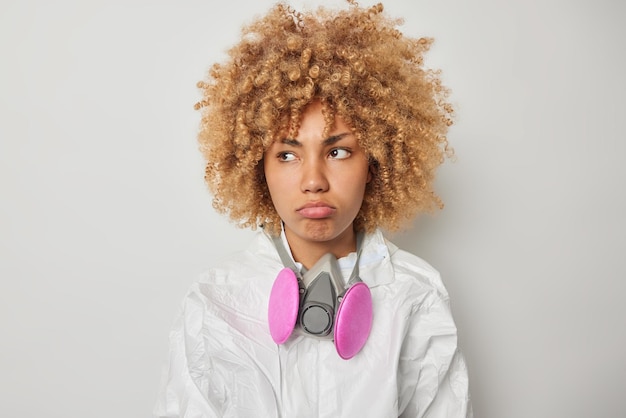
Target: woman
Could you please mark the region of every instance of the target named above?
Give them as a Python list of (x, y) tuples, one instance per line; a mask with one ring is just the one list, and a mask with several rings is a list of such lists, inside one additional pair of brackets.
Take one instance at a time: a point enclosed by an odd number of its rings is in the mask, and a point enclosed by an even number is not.
[(422, 59), (431, 41), (406, 37), (395, 28), (399, 22), (384, 16), (382, 4), (364, 10), (351, 1), (348, 10), (330, 11), (322, 8), (304, 15), (280, 4), (246, 27), (240, 42), (230, 50), (228, 62), (214, 65), (205, 81), (199, 83), (204, 99), (196, 105), (203, 113), (199, 139), (206, 162), (206, 180), (214, 197), (214, 207), (244, 227), (263, 228), (248, 248), (202, 276), (185, 298), (182, 313), (171, 335), (170, 363), (155, 413), (160, 417), (471, 417), (466, 366), (457, 346), (456, 328), (449, 309), (448, 296), (437, 271), (421, 259), (399, 249), (383, 237), (380, 227), (395, 231), (418, 212), (442, 205), (432, 188), (435, 171), (448, 152), (446, 135), (452, 111), (436, 73), (423, 68)]

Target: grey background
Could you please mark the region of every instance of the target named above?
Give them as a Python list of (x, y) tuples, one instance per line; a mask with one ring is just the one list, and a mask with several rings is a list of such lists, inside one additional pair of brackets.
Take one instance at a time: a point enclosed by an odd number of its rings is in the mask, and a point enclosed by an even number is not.
[[(0, 331), (0, 415), (10, 417), (149, 417), (167, 352), (167, 335), (183, 295), (197, 275), (250, 238), (252, 232), (238, 230), (211, 209), (210, 198), (202, 182), (203, 168), (194, 138), (199, 117), (192, 107), (198, 97), (194, 83), (237, 37), (241, 24), (273, 3), (266, 0), (195, 1), (115, 0), (70, 1), (14, 0), (0, 4)], [(437, 38), (427, 64), (443, 69), (443, 79), (452, 89), (458, 117), (449, 137), (458, 158), (441, 169), (437, 187), (447, 206), (439, 214), (420, 217), (412, 228), (391, 238), (429, 261), (441, 271), (451, 296), (462, 347), (470, 369), (475, 415), (480, 418), (625, 417), (626, 311), (623, 301), (626, 197), (624, 190), (626, 144), (623, 131), (626, 60), (625, 3), (610, 1), (387, 0), (387, 12), (405, 18), (404, 32), (414, 36), (427, 35)], [(296, 8), (320, 3), (293, 1)]]

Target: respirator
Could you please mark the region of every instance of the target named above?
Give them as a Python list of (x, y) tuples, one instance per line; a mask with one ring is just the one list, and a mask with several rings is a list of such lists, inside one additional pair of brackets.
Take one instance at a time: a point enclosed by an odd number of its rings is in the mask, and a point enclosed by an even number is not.
[(322, 339), (334, 340), (335, 348), (342, 359), (350, 359), (362, 349), (370, 333), (372, 322), (372, 301), (369, 287), (360, 279), (358, 266), (364, 234), (360, 232), (357, 236), (357, 258), (352, 272), (348, 281), (345, 285), (337, 260), (332, 254), (327, 253), (309, 270), (301, 273), (288, 253), (280, 236), (272, 238), (284, 267), (278, 274), (271, 291), (269, 300), (268, 319), (271, 337), (278, 344), (283, 344), (290, 336), (296, 327), (305, 335)]

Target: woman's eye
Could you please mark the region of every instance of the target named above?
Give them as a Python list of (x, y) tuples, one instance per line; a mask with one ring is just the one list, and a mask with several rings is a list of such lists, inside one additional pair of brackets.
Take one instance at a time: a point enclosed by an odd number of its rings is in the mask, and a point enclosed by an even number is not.
[(290, 152), (282, 152), (278, 154), (278, 159), (282, 162), (294, 161), (296, 158), (294, 154)]
[(343, 159), (348, 158), (351, 154), (350, 150), (339, 148), (337, 148), (330, 151), (329, 156), (334, 159)]

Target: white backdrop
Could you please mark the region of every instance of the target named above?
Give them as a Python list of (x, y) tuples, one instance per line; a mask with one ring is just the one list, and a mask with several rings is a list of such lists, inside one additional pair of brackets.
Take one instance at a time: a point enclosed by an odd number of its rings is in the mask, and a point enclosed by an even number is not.
[[(167, 334), (183, 295), (195, 276), (250, 238), (252, 232), (237, 230), (211, 209), (210, 198), (202, 182), (203, 168), (194, 138), (200, 116), (192, 108), (198, 96), (194, 83), (237, 37), (241, 24), (273, 4), (270, 0), (230, 0), (215, 7), (211, 1), (105, 0), (77, 1), (3, 0), (0, 6), (0, 308), (0, 414), (4, 417), (149, 417), (167, 354)], [(389, 14), (406, 17), (405, 33), (437, 38), (427, 63), (443, 69), (444, 82), (451, 87), (459, 117), (449, 136), (458, 158), (441, 169), (437, 187), (447, 206), (440, 214), (420, 218), (412, 229), (391, 238), (429, 261), (441, 271), (450, 293), (470, 374), (476, 418), (625, 417), (626, 339), (625, 270), (622, 252), (626, 249), (625, 142), (623, 130), (626, 63), (626, 8), (620, 0), (581, 1), (533, 0), (502, 2), (494, 0), (389, 0), (384, 3)], [(317, 2), (292, 1), (297, 8)]]

